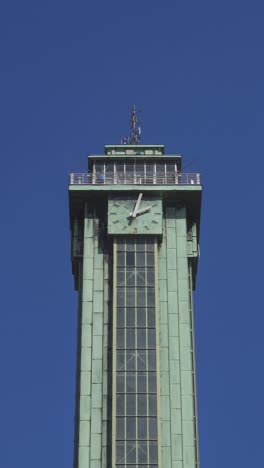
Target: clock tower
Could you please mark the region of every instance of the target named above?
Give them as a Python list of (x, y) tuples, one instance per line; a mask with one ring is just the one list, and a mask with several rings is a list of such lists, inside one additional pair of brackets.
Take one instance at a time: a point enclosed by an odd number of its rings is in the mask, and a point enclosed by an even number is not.
[(87, 173), (70, 173), (69, 189), (72, 268), (75, 286), (78, 293), (78, 322), (74, 468), (134, 468), (138, 467), (161, 468), (199, 468), (196, 390), (193, 307), (193, 293), (197, 271), (201, 194), (200, 174), (181, 173), (181, 154), (165, 154), (164, 145), (123, 144), (119, 145), (106, 145), (104, 155), (89, 155)]

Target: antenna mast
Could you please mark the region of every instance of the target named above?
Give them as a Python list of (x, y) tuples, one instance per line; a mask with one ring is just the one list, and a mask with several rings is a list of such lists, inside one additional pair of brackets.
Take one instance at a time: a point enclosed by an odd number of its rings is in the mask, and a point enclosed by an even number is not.
[(134, 104), (131, 110), (130, 120), (131, 124), (130, 129), (130, 133), (129, 137), (123, 137), (121, 141), (121, 144), (130, 144), (134, 145), (135, 144), (139, 144), (141, 140), (141, 129), (140, 125), (141, 123), (138, 119), (138, 112), (142, 112), (136, 110), (136, 106)]

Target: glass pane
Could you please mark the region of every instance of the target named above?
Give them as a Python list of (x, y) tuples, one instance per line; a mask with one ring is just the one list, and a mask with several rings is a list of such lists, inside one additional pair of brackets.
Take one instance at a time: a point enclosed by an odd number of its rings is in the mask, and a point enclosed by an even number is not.
[(153, 253), (148, 253), (146, 254), (147, 256), (147, 266), (150, 267), (154, 267), (154, 257)]
[(164, 175), (165, 173), (165, 161), (161, 161), (163, 162), (157, 162), (156, 165), (156, 173), (159, 174)]
[(117, 308), (117, 327), (122, 327), (120, 328), (124, 327), (124, 315), (125, 309), (123, 308)]
[(124, 173), (124, 163), (122, 163), (118, 162), (117, 164), (116, 162), (116, 171), (118, 175), (123, 175)]
[(152, 395), (148, 395), (149, 407), (149, 415), (152, 416), (156, 416), (157, 412), (157, 402), (156, 395), (154, 394)]
[(136, 161), (136, 171), (137, 175), (144, 176), (144, 162), (142, 162)]
[(160, 176), (161, 177), (165, 175), (165, 162), (161, 163), (156, 163), (156, 172), (157, 176)]
[(148, 238), (146, 238), (146, 250), (150, 252), (154, 252), (154, 243), (152, 239)]
[(154, 268), (148, 268), (147, 271), (147, 286), (154, 286), (155, 284), (155, 279)]
[(146, 303), (146, 301), (145, 288), (138, 288), (137, 291), (137, 306), (140, 307), (144, 306)]
[(124, 438), (124, 433), (125, 427), (124, 422), (125, 422), (124, 418), (120, 417), (122, 418), (116, 418), (116, 439), (119, 440), (123, 440)]
[(119, 238), (117, 238), (117, 249), (118, 253), (120, 251), (124, 251), (125, 249), (125, 242), (123, 238), (121, 237)]
[(126, 301), (127, 307), (134, 307), (135, 305), (135, 289), (133, 288), (128, 288), (126, 291)]
[(173, 163), (167, 162), (166, 165), (166, 170), (167, 174), (170, 173), (174, 173), (175, 171), (175, 163)]
[(104, 165), (105, 164), (96, 162), (95, 164), (95, 168), (96, 172), (101, 173), (105, 172), (104, 171)]
[(127, 428), (126, 426), (127, 432), (126, 430), (127, 435), (127, 439), (135, 439), (136, 437), (136, 418), (132, 417), (130, 417), (126, 419), (127, 425), (126, 423)]
[(138, 308), (137, 311), (137, 327), (145, 327), (146, 325), (146, 310), (143, 306), (143, 308)]
[(134, 178), (134, 162), (127, 162), (125, 163), (126, 175), (126, 180), (129, 182), (133, 182)]
[(127, 308), (126, 313), (126, 327), (135, 327), (135, 309), (133, 308)]
[(125, 253), (121, 252), (120, 251), (117, 255), (117, 266), (119, 266), (124, 267), (125, 265)]
[(173, 163), (168, 163), (168, 161), (166, 165), (167, 181), (170, 182), (174, 182), (175, 180), (175, 164)]
[(137, 267), (145, 266), (145, 254), (141, 252), (137, 252), (136, 255), (136, 261)]
[(126, 255), (126, 266), (129, 267), (133, 267), (135, 264), (135, 256), (134, 252), (127, 252)]
[[(125, 450), (124, 452), (125, 444), (124, 442), (117, 442), (116, 445), (116, 459), (117, 463), (123, 464), (121, 465), (123, 468), (124, 458)], [(118, 464), (117, 466), (119, 466)]]
[(116, 379), (117, 391), (119, 393), (121, 393), (125, 391), (125, 374), (123, 373), (118, 372), (117, 375)]
[(155, 351), (149, 351), (148, 354), (148, 367), (150, 371), (155, 371), (156, 369), (156, 355)]
[(134, 172), (134, 162), (133, 160), (131, 161), (126, 161), (125, 164), (126, 172)]
[(124, 341), (125, 335), (125, 330), (122, 328), (118, 328), (117, 331), (117, 349), (124, 348), (124, 344), (125, 340)]
[[(132, 463), (136, 463), (136, 445), (135, 443), (127, 442), (126, 446), (126, 450), (127, 456), (126, 454), (127, 462), (127, 463), (131, 464)], [(124, 468), (124, 465), (121, 467)]]
[(157, 463), (158, 459), (158, 452), (157, 443), (155, 442), (150, 442), (149, 447), (149, 452), (150, 462), (153, 463)]
[(157, 439), (157, 419), (152, 417), (153, 418), (149, 418), (149, 438), (152, 439)]
[(148, 288), (147, 291), (147, 301), (148, 307), (154, 307), (155, 305), (155, 289), (153, 288)]
[(136, 374), (131, 372), (129, 373), (127, 373), (126, 382), (126, 389), (127, 393), (135, 393), (136, 391)]
[(126, 250), (129, 251), (133, 251), (134, 253), (135, 247), (135, 240), (131, 238), (132, 239), (128, 238), (127, 237), (126, 244)]
[(155, 327), (155, 310), (154, 308), (150, 308), (148, 307), (147, 311), (147, 315), (148, 327)]
[(138, 386), (137, 391), (140, 393), (145, 393), (147, 389), (146, 382), (146, 373), (142, 372), (141, 372), (138, 374), (137, 385)]
[(116, 398), (116, 414), (119, 416), (123, 416), (125, 414), (124, 411), (124, 395), (118, 394)]
[(127, 269), (126, 276), (126, 282), (127, 286), (131, 287), (134, 286), (135, 286), (135, 278), (136, 278), (135, 274), (135, 270), (133, 269), (129, 269), (128, 271)]
[(125, 367), (125, 355), (124, 351), (117, 350), (117, 371), (123, 371)]
[(138, 446), (138, 462), (141, 464), (146, 464), (147, 462), (147, 444), (145, 443), (140, 443)]
[(125, 284), (125, 270), (123, 269), (117, 269), (117, 286), (124, 286)]
[(129, 371), (134, 371), (135, 369), (135, 360), (136, 356), (135, 352), (133, 352), (127, 351), (126, 360), (126, 369)]
[(135, 415), (136, 413), (136, 395), (132, 393), (126, 396), (126, 412), (128, 416), (131, 415)]
[[(138, 414), (139, 416), (143, 416), (147, 415), (147, 395), (142, 394), (138, 394), (137, 398), (137, 402)], [(151, 396), (152, 398), (152, 395)]]
[(145, 270), (143, 269), (137, 269), (136, 274), (136, 279), (138, 288), (139, 287), (141, 286), (145, 286), (146, 279), (145, 276)]
[(149, 329), (148, 332), (148, 349), (155, 349), (156, 345), (156, 330), (154, 329)]
[(137, 240), (136, 245), (136, 251), (139, 252), (144, 252), (145, 250), (145, 239), (142, 238), (141, 240)]
[(146, 164), (146, 173), (148, 177), (151, 176), (153, 176), (153, 172), (154, 166), (153, 162), (147, 161)]
[(150, 372), (148, 375), (148, 388), (149, 393), (156, 393), (156, 373), (154, 372)]
[(146, 329), (142, 329), (140, 327), (137, 331), (137, 348), (140, 349), (146, 349)]
[(125, 304), (125, 292), (123, 288), (117, 288), (117, 307), (124, 306)]
[(147, 439), (147, 418), (138, 418), (138, 439)]
[(129, 349), (135, 349), (135, 330), (132, 328), (128, 328), (126, 331), (126, 348)]
[(138, 351), (137, 354), (137, 362), (138, 370), (146, 370), (146, 352), (144, 351)]
[(107, 177), (108, 175), (108, 177), (112, 175), (113, 175), (114, 170), (114, 166), (113, 162), (107, 162), (106, 160), (105, 165), (105, 173)]

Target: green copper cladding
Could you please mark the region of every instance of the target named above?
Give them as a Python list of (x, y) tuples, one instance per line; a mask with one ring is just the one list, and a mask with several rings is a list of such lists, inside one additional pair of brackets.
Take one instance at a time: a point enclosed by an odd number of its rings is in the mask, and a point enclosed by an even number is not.
[(88, 159), (88, 172), (83, 174), (71, 174), (69, 188), (72, 268), (76, 290), (78, 291), (78, 317), (74, 462), (74, 468), (129, 468), (131, 462), (135, 467), (162, 468), (199, 468), (193, 305), (193, 296), (198, 262), (201, 191), (200, 175), (181, 173), (181, 154), (166, 155), (164, 145), (106, 145), (104, 155), (91, 155)]
[(172, 465), (181, 468), (198, 466), (197, 420), (193, 329), (192, 302), (192, 262), (188, 259), (187, 248), (186, 206), (167, 207), (164, 216), (164, 227), (163, 240), (159, 254), (160, 315), (160, 327), (161, 391), (161, 417), (163, 466), (167, 466), (170, 461)]

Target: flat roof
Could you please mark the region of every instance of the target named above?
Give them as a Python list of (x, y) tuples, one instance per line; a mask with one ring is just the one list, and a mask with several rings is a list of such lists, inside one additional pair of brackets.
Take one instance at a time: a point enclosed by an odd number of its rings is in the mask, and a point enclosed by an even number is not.
[(163, 160), (167, 158), (169, 159), (173, 158), (176, 159), (180, 159), (183, 157), (179, 154), (173, 154), (175, 155), (169, 154), (128, 154), (122, 153), (124, 154), (92, 154), (88, 155), (88, 158), (93, 159), (97, 159), (101, 158), (106, 159), (116, 159), (123, 158), (127, 159), (131, 158), (135, 159), (136, 158), (144, 159), (149, 158), (154, 158)]

